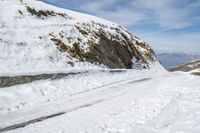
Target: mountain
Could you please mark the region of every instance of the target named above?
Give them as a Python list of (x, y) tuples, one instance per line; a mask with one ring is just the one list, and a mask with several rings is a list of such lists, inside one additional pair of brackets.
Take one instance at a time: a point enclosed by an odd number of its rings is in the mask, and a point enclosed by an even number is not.
[(168, 70), (173, 72), (176, 71), (182, 71), (187, 72), (191, 71), (195, 73), (194, 74), (197, 72), (198, 74), (200, 71), (199, 72), (200, 68), (200, 59), (198, 60), (196, 60), (183, 65), (178, 66), (178, 67), (171, 68)]
[(105, 67), (110, 68), (147, 69), (159, 64), (158, 60), (156, 59), (154, 51), (148, 44), (132, 34), (124, 27), (118, 24), (93, 16), (65, 9), (58, 8), (35, 0), (1, 0), (0, 3), (0, 59), (0, 71), (5, 73), (8, 72), (23, 72), (44, 71), (78, 69)]
[(200, 55), (198, 54), (192, 54), (177, 52), (158, 52), (156, 55), (158, 59), (164, 67), (169, 68), (171, 68), (185, 64), (192, 61), (193, 60), (200, 59)]

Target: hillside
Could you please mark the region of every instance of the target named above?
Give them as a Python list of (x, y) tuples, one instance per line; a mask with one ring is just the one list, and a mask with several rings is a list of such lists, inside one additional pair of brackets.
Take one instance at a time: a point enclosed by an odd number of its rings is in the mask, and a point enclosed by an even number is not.
[(196, 60), (194, 61), (193, 61), (183, 65), (169, 69), (169, 71), (173, 71), (171, 72), (176, 71), (181, 71), (188, 72), (196, 69), (200, 69), (200, 60)]
[(0, 3), (0, 59), (0, 69), (1, 73), (27, 73), (59, 70), (84, 69), (97, 68), (101, 67), (108, 68), (148, 69), (159, 64), (155, 56), (153, 49), (151, 49), (147, 43), (141, 40), (132, 34), (124, 27), (115, 23), (99, 18), (65, 9), (58, 8), (35, 0), (26, 0), (22, 3), (17, 0), (1, 0)]
[(200, 133), (200, 86), (199, 73), (200, 59), (179, 68), (188, 72), (169, 72), (164, 69), (157, 59), (152, 48), (146, 43), (131, 33), (124, 27), (118, 24), (93, 16), (55, 7), (36, 0), (0, 0), (0, 133), (187, 133)]
[(177, 67), (181, 65), (185, 64), (193, 60), (199, 59), (200, 57), (200, 55), (195, 53), (189, 53), (173, 52), (158, 52), (156, 55), (158, 59), (165, 68), (170, 68)]

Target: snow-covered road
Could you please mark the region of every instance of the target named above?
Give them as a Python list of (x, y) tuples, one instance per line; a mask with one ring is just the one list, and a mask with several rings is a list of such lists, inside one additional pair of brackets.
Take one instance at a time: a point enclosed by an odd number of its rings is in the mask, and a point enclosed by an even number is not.
[[(107, 85), (104, 84), (92, 85), (86, 89), (79, 89), (75, 92), (70, 91), (71, 95), (69, 96), (67, 92), (63, 91), (64, 95), (57, 94), (57, 97), (47, 102), (43, 99), (37, 101), (39, 102), (34, 103), (28, 105), (29, 100), (25, 100), (28, 104), (20, 108), (13, 108), (9, 111), (2, 108), (0, 115), (0, 127), (2, 128), (13, 125), (18, 124), (44, 116), (49, 116), (53, 114), (62, 113), (62, 114), (49, 118), (48, 117), (39, 122), (35, 122), (28, 124), (23, 128), (8, 131), (8, 132), (19, 133), (35, 132), (40, 133), (110, 133), (155, 133), (180, 133), (184, 132), (193, 133), (200, 133), (200, 78), (186, 73), (177, 73), (169, 74), (171, 73), (159, 74), (147, 74), (143, 73), (142, 75), (134, 73), (126, 75), (129, 78), (125, 79), (124, 73), (117, 78), (117, 73), (111, 76), (100, 74), (96, 78), (100, 77), (98, 84), (105, 77), (109, 77), (107, 81)], [(83, 81), (76, 77), (76, 82), (81, 82)], [(94, 80), (87, 82), (86, 86), (88, 86), (90, 82), (94, 82)], [(65, 78), (65, 82), (71, 80)], [(89, 80), (91, 75), (87, 75)], [(38, 82), (39, 86), (43, 83)], [(62, 83), (60, 80), (56, 83)], [(111, 83), (116, 80), (118, 82)], [(16, 88), (10, 88), (14, 90)]]

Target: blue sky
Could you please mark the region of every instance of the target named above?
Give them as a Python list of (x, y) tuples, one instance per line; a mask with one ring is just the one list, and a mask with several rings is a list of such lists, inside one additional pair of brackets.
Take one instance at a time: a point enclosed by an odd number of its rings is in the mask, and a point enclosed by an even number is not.
[(152, 47), (158, 51), (172, 51), (195, 52), (200, 53), (200, 0), (39, 0), (50, 4), (69, 9), (90, 14), (110, 20), (118, 23), (123, 25), (129, 29), (132, 33), (149, 43)]

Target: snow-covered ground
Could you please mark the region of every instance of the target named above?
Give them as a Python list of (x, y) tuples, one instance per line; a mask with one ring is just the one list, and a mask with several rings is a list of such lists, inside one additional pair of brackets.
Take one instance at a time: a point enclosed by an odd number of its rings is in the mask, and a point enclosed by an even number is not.
[(59, 113), (65, 113), (36, 123), (28, 124), (23, 128), (7, 131), (14, 133), (36, 133), (118, 133), (196, 133), (200, 133), (200, 77), (191, 75), (192, 74), (179, 72), (173, 73), (162, 72), (158, 73), (147, 71), (130, 71), (118, 73), (94, 72), (77, 76), (73, 76), (53, 81), (46, 80), (0, 89), (0, 125), (1, 129), (9, 126), (26, 122), (34, 119)]
[[(189, 73), (167, 73), (154, 57), (155, 63), (149, 63), (151, 70), (126, 70), (122, 72), (109, 73), (106, 66), (96, 65), (86, 62), (81, 62), (74, 58), (70, 58), (68, 54), (60, 52), (51, 40), (52, 35), (63, 41), (68, 47), (78, 42), (85, 52), (89, 48), (85, 44), (92, 40), (96, 41), (100, 40), (90, 31), (97, 31), (102, 30), (107, 33), (108, 37), (118, 36), (119, 40), (124, 37), (115, 30), (117, 29), (125, 35), (134, 43), (143, 41), (131, 34), (123, 27), (115, 23), (96, 17), (55, 7), (35, 0), (27, 0), (23, 3), (17, 0), (0, 0), (0, 76), (6, 76), (35, 75), (43, 73), (74, 72), (90, 71), (86, 73), (68, 76), (60, 79), (52, 80), (42, 80), (10, 87), (0, 88), (0, 132), (6, 131), (12, 133), (156, 133), (200, 133), (200, 77), (192, 75)], [(27, 10), (27, 5), (37, 10), (49, 11), (53, 10), (56, 15), (41, 18), (31, 15)], [(147, 54), (148, 51), (138, 44), (136, 47), (137, 51), (143, 55)], [(89, 34), (84, 36), (77, 28), (77, 26), (86, 29)]]
[[(76, 42), (78, 37), (83, 39), (74, 26), (75, 22), (82, 22), (84, 21), (83, 17), (88, 19), (88, 21), (93, 18), (87, 15), (80, 17), (82, 14), (68, 10), (67, 11), (70, 15), (81, 19), (78, 20), (74, 18), (65, 18), (58, 16), (43, 20), (36, 17), (32, 17), (31, 15), (27, 13), (25, 3), (27, 6), (31, 6), (37, 9), (38, 8), (45, 10), (45, 9), (54, 10), (61, 13), (65, 12), (66, 10), (62, 9), (57, 8), (53, 6), (45, 4), (41, 2), (33, 0), (26, 0), (24, 4), (20, 4), (19, 0), (5, 0), (0, 2), (0, 50), (0, 76), (9, 73), (37, 73), (46, 71), (50, 71), (52, 72), (61, 70), (65, 71), (77, 69), (95, 69), (98, 67), (87, 62), (80, 62), (74, 59), (69, 59), (66, 53), (61, 53), (52, 42), (49, 37), (49, 33), (53, 33), (57, 34), (64, 29), (65, 34), (72, 38), (71, 43)], [(74, 66), (72, 66), (66, 62), (74, 62)], [(23, 12), (23, 15), (20, 15), (19, 11)]]

